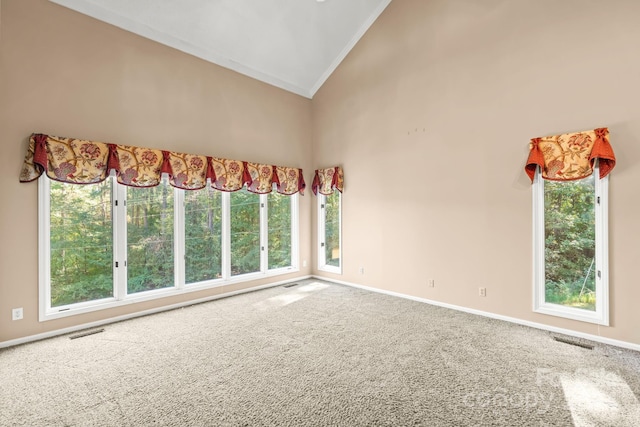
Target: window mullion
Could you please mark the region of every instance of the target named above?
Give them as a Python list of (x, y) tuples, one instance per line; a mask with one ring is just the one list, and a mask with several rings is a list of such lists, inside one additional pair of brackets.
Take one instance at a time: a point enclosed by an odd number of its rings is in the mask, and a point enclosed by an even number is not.
[(267, 194), (261, 194), (260, 197), (260, 266), (260, 272), (265, 273), (268, 269), (268, 254), (269, 250), (268, 245), (268, 207)]
[(609, 325), (608, 269), (608, 229), (608, 213), (607, 209), (608, 203), (608, 176), (601, 179), (599, 177), (599, 167), (596, 162), (594, 173), (596, 177), (595, 182), (595, 194), (596, 198), (595, 213), (595, 219), (596, 225), (595, 234), (596, 248), (595, 246), (596, 288), (596, 312), (600, 314), (603, 324)]
[(126, 298), (127, 292), (127, 227), (126, 194), (127, 196), (126, 186), (117, 183), (114, 177), (111, 177), (112, 182), (113, 206), (113, 249), (114, 253), (113, 256), (114, 263), (113, 267), (114, 289), (114, 297), (118, 300), (122, 300)]
[(324, 248), (326, 236), (325, 237), (326, 205), (326, 196), (319, 194), (317, 199), (318, 207), (318, 229), (317, 233), (318, 241), (318, 268), (322, 268), (326, 265), (325, 248)]
[(290, 202), (291, 233), (291, 264), (293, 268), (298, 269), (300, 264), (299, 260), (300, 258), (299, 245), (300, 247), (299, 238), (299, 195), (297, 192), (296, 194), (289, 196)]
[(185, 201), (185, 190), (178, 189), (174, 189), (174, 264), (174, 284), (176, 288), (183, 288), (185, 284)]
[(231, 276), (231, 269), (230, 265), (231, 261), (231, 241), (230, 236), (231, 232), (230, 215), (230, 193), (226, 192), (221, 192), (221, 205), (222, 209), (221, 220), (222, 223), (221, 228), (222, 233), (221, 252), (221, 257), (222, 263), (221, 270), (223, 280), (228, 280)]
[(50, 248), (51, 242), (51, 238), (50, 219), (51, 215), (50, 206), (50, 182), (48, 177), (44, 174), (39, 178), (38, 188), (40, 204), (39, 213), (39, 289), (40, 293), (39, 310), (39, 316), (41, 321), (45, 318), (46, 314), (51, 310), (51, 264), (50, 260), (51, 252)]
[(343, 250), (342, 227), (342, 194), (336, 191), (336, 194), (338, 198), (338, 228), (339, 260), (339, 264), (338, 268), (341, 275), (343, 264)]
[(533, 240), (534, 262), (533, 271), (534, 291), (533, 295), (534, 311), (540, 307), (545, 304), (545, 227), (544, 223), (545, 219), (544, 210), (544, 181), (541, 176), (541, 174), (539, 166), (534, 177), (533, 190), (533, 216), (534, 220), (533, 231)]

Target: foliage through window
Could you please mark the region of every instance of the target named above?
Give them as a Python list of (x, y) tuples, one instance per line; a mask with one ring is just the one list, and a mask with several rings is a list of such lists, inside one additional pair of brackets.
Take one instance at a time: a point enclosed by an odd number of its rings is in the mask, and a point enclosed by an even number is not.
[(141, 188), (127, 187), (127, 232), (127, 293), (133, 293), (174, 286), (174, 201), (173, 188), (164, 183), (155, 187), (147, 188)]
[(536, 259), (535, 280), (535, 309), (540, 312), (603, 324), (608, 323), (607, 259), (607, 228), (606, 223), (607, 193), (606, 189), (608, 177), (599, 180), (597, 167), (593, 174), (586, 178), (572, 181), (553, 181), (540, 179), (539, 171), (534, 184), (535, 252)]
[(200, 190), (184, 192), (185, 220), (185, 280), (187, 284), (222, 278), (222, 193), (208, 187)]
[(40, 221), (44, 232), (40, 234), (40, 277), (41, 319), (44, 320), (124, 304), (130, 299), (142, 300), (257, 278), (261, 276), (287, 273), (297, 269), (298, 195), (286, 196), (275, 193), (259, 195), (243, 190), (230, 193), (213, 190), (208, 186), (201, 190), (186, 191), (173, 188), (165, 183), (149, 188), (124, 187), (110, 177), (102, 183), (81, 185), (62, 183), (43, 177), (40, 181)]
[(593, 175), (583, 180), (560, 182), (549, 181), (545, 183), (545, 300), (552, 303), (594, 311), (596, 298), (595, 277), (595, 223), (594, 178)]
[(331, 195), (318, 194), (318, 234), (319, 238), (318, 259), (318, 263), (319, 269), (337, 273), (341, 273), (341, 193), (337, 191), (333, 191)]
[(249, 192), (245, 189), (236, 192), (230, 193), (231, 207), (231, 217), (235, 219), (231, 223), (231, 275), (245, 274), (255, 272), (260, 270), (261, 257), (260, 240), (260, 196)]
[(292, 249), (292, 217), (289, 213), (291, 212), (291, 197), (272, 192), (267, 196), (268, 206), (268, 269), (275, 269), (285, 267), (289, 265), (291, 261)]
[(70, 185), (51, 180), (50, 201), (50, 302), (52, 308), (76, 303), (113, 297), (113, 284), (112, 201), (112, 181), (108, 180), (96, 185)]

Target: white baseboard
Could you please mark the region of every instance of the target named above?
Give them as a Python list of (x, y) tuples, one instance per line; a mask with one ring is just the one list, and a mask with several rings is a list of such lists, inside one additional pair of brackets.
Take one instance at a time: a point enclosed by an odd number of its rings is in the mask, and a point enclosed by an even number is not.
[(433, 305), (482, 316), (534, 328), (619, 347), (633, 350), (640, 351), (640, 345), (628, 342), (551, 326), (502, 315), (441, 302), (376, 288), (321, 276), (306, 275), (294, 279), (290, 279), (250, 288), (226, 293), (147, 310), (56, 330), (11, 340), (0, 342), (0, 348), (4, 348), (27, 343), (104, 325), (153, 314), (201, 303), (277, 286), (297, 281), (311, 278), (331, 282), (365, 290)]
[(226, 293), (183, 302), (129, 314), (110, 318), (47, 332), (11, 340), (0, 342), (0, 348), (4, 348), (18, 345), (53, 337), (109, 324), (162, 312), (232, 296), (278, 286), (289, 283), (312, 278), (311, 274), (294, 279), (290, 279)]
[(633, 343), (575, 331), (551, 326), (525, 320), (469, 308), (427, 299), (400, 293), (367, 286), (320, 276), (313, 276), (314, 279), (322, 280), (379, 293), (411, 300), (437, 306), (504, 321), (543, 330), (575, 337), (618, 347), (634, 350), (640, 352), (640, 344)]

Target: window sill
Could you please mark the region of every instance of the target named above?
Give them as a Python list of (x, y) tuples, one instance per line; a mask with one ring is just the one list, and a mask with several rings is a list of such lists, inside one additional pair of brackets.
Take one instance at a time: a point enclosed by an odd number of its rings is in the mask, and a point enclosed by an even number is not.
[(565, 318), (578, 321), (596, 324), (605, 326), (609, 326), (608, 316), (601, 312), (584, 310), (576, 308), (566, 307), (556, 304), (546, 303), (534, 309), (534, 312), (542, 314)]
[(113, 298), (109, 298), (82, 303), (52, 308), (47, 310), (41, 308), (39, 320), (41, 322), (63, 318), (118, 307), (180, 295), (242, 283), (298, 272), (300, 268), (292, 267), (286, 267), (268, 271), (264, 273), (259, 272), (233, 276), (228, 279), (218, 279), (190, 284), (183, 285), (179, 287), (172, 287), (140, 292), (128, 295), (120, 300)]
[(338, 267), (326, 265), (322, 266), (319, 266), (318, 269), (320, 271), (332, 273), (341, 275), (342, 273), (342, 268), (340, 267)]

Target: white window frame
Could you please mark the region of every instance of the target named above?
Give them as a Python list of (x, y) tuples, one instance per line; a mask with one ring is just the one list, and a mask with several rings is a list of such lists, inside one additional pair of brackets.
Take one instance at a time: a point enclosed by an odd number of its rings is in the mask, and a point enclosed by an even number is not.
[(298, 193), (288, 196), (291, 204), (291, 253), (292, 257), (290, 266), (269, 269), (268, 258), (269, 251), (268, 250), (268, 209), (268, 200), (269, 194), (261, 195), (261, 211), (263, 210), (264, 223), (262, 226), (263, 234), (261, 238), (262, 245), (265, 249), (265, 256), (262, 265), (267, 273), (278, 274), (276, 273), (284, 274), (289, 272), (293, 269), (297, 271), (299, 270), (299, 211), (299, 194)]
[(596, 304), (595, 311), (563, 306), (559, 304), (547, 303), (545, 295), (545, 254), (544, 179), (542, 179), (539, 166), (536, 172), (533, 184), (533, 244), (534, 257), (533, 278), (533, 308), (534, 312), (591, 323), (608, 326), (609, 322), (608, 239), (608, 176), (599, 179), (599, 168), (596, 160), (596, 165), (594, 169), (595, 195), (595, 254)]
[(50, 267), (50, 179), (43, 175), (38, 181), (39, 269), (39, 321), (46, 321), (114, 307), (176, 295), (291, 273), (299, 271), (299, 194), (287, 196), (291, 203), (291, 266), (268, 270), (268, 194), (260, 194), (260, 225), (261, 261), (260, 271), (241, 275), (230, 276), (230, 193), (222, 192), (222, 278), (193, 283), (185, 284), (185, 239), (184, 190), (174, 189), (174, 286), (131, 294), (127, 294), (126, 235), (126, 202), (126, 187), (117, 183), (113, 174), (108, 179), (112, 179), (113, 268), (113, 297), (71, 304), (51, 308)]
[(337, 274), (342, 274), (343, 259), (342, 250), (342, 194), (336, 190), (339, 200), (338, 207), (339, 205), (339, 254), (340, 266), (327, 265), (325, 246), (326, 230), (326, 211), (325, 207), (326, 203), (326, 196), (318, 192), (317, 203), (317, 211), (318, 225), (317, 229), (318, 243), (318, 270), (324, 271)]

